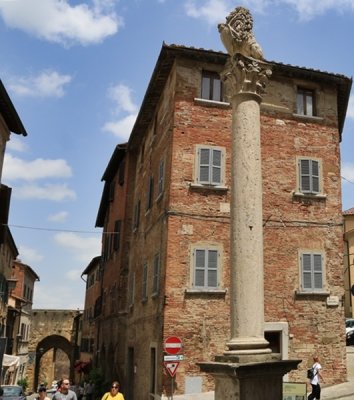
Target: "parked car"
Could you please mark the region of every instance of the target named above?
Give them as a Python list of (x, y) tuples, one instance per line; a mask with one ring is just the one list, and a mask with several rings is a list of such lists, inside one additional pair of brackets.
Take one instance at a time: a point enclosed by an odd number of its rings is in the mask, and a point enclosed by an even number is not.
[(1, 397), (5, 400), (25, 400), (25, 396), (23, 392), (23, 388), (21, 386), (15, 385), (4, 385), (0, 387), (2, 388), (3, 393)]
[(349, 318), (347, 319), (346, 320), (346, 344), (347, 346), (352, 345), (354, 345), (354, 318)]

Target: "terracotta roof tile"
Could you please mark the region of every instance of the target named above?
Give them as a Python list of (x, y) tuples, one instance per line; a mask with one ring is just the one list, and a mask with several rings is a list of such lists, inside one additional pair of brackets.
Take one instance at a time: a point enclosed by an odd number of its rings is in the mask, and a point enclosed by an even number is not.
[(354, 207), (352, 208), (351, 208), (347, 210), (343, 211), (343, 215), (354, 215)]

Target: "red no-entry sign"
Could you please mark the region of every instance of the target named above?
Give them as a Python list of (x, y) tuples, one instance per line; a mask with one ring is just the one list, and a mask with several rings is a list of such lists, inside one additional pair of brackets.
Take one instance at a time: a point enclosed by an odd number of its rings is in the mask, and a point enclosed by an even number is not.
[(171, 354), (178, 354), (181, 352), (182, 348), (182, 343), (181, 339), (175, 336), (171, 336), (166, 339), (164, 343), (164, 349), (166, 353)]

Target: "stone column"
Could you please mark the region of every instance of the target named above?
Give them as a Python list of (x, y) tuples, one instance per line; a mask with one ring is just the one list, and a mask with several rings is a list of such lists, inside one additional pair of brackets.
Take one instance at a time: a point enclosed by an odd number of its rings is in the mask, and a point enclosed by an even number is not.
[(264, 61), (262, 51), (252, 33), (253, 20), (248, 10), (238, 6), (226, 19), (226, 24), (219, 24), (220, 36), (230, 56), (226, 64), (222, 77), (233, 108), (232, 125), (231, 218), (230, 245), (231, 293), (231, 338), (226, 344), (228, 348), (223, 355), (215, 356), (215, 361), (198, 363), (202, 371), (212, 374), (215, 379), (215, 399), (220, 400), (278, 400), (282, 398), (282, 376), (295, 368), (302, 360), (281, 360), (272, 353), (264, 336), (264, 301), (262, 188), (260, 128), (260, 105), (267, 81), (271, 74), (270, 65)]
[(237, 52), (227, 65), (223, 74), (224, 80), (228, 87), (228, 91), (232, 93), (231, 98), (233, 110), (232, 134), (231, 209), (231, 230), (230, 235), (231, 267), (231, 338), (227, 345), (229, 350), (225, 354), (263, 354), (272, 352), (267, 347), (268, 343), (264, 338), (264, 290), (263, 267), (263, 235), (261, 150), (260, 137), (260, 105), (266, 82), (271, 73), (270, 67), (267, 63), (247, 57)]

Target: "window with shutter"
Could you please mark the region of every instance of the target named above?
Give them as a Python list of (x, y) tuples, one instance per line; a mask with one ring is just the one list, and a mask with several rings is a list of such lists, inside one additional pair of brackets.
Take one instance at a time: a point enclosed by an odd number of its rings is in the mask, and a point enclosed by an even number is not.
[(211, 147), (197, 146), (197, 175), (196, 180), (198, 184), (204, 185), (215, 186), (219, 186), (223, 185), (224, 167), (224, 152), (222, 148)]
[(140, 219), (140, 200), (135, 204), (134, 211), (134, 217), (133, 226), (133, 230), (135, 230), (139, 227)]
[(301, 192), (306, 193), (320, 193), (320, 175), (319, 168), (320, 170), (319, 161), (311, 159), (300, 159), (300, 165), (299, 163), (300, 171), (300, 188)]
[(217, 249), (199, 248), (194, 249), (193, 282), (193, 287), (197, 288), (210, 289), (214, 289), (219, 287), (218, 279), (219, 259), (219, 252)]
[(153, 277), (153, 283), (152, 292), (153, 294), (157, 294), (159, 290), (159, 285), (160, 267), (160, 255), (161, 254), (157, 253), (154, 258)]
[(301, 253), (302, 287), (304, 291), (322, 291), (324, 287), (324, 274), (323, 257), (321, 253)]
[(147, 298), (147, 293), (148, 275), (148, 265), (149, 264), (145, 263), (143, 269), (143, 273), (142, 290), (142, 300), (146, 300)]
[(159, 197), (162, 195), (164, 186), (164, 160), (161, 160), (160, 164), (159, 165), (158, 183), (158, 190), (157, 197)]
[(153, 176), (150, 176), (148, 182), (147, 192), (146, 205), (146, 211), (150, 210), (152, 208), (153, 200), (153, 195), (154, 181)]
[(327, 197), (324, 191), (324, 185), (322, 175), (322, 160), (318, 158), (313, 158), (301, 156), (297, 156), (296, 159), (297, 164), (296, 177), (297, 182), (296, 189), (293, 193), (294, 196), (303, 196), (321, 199), (325, 199)]
[(115, 221), (114, 236), (114, 240), (113, 247), (115, 251), (119, 250), (120, 245), (121, 227), (121, 220), (117, 220)]

